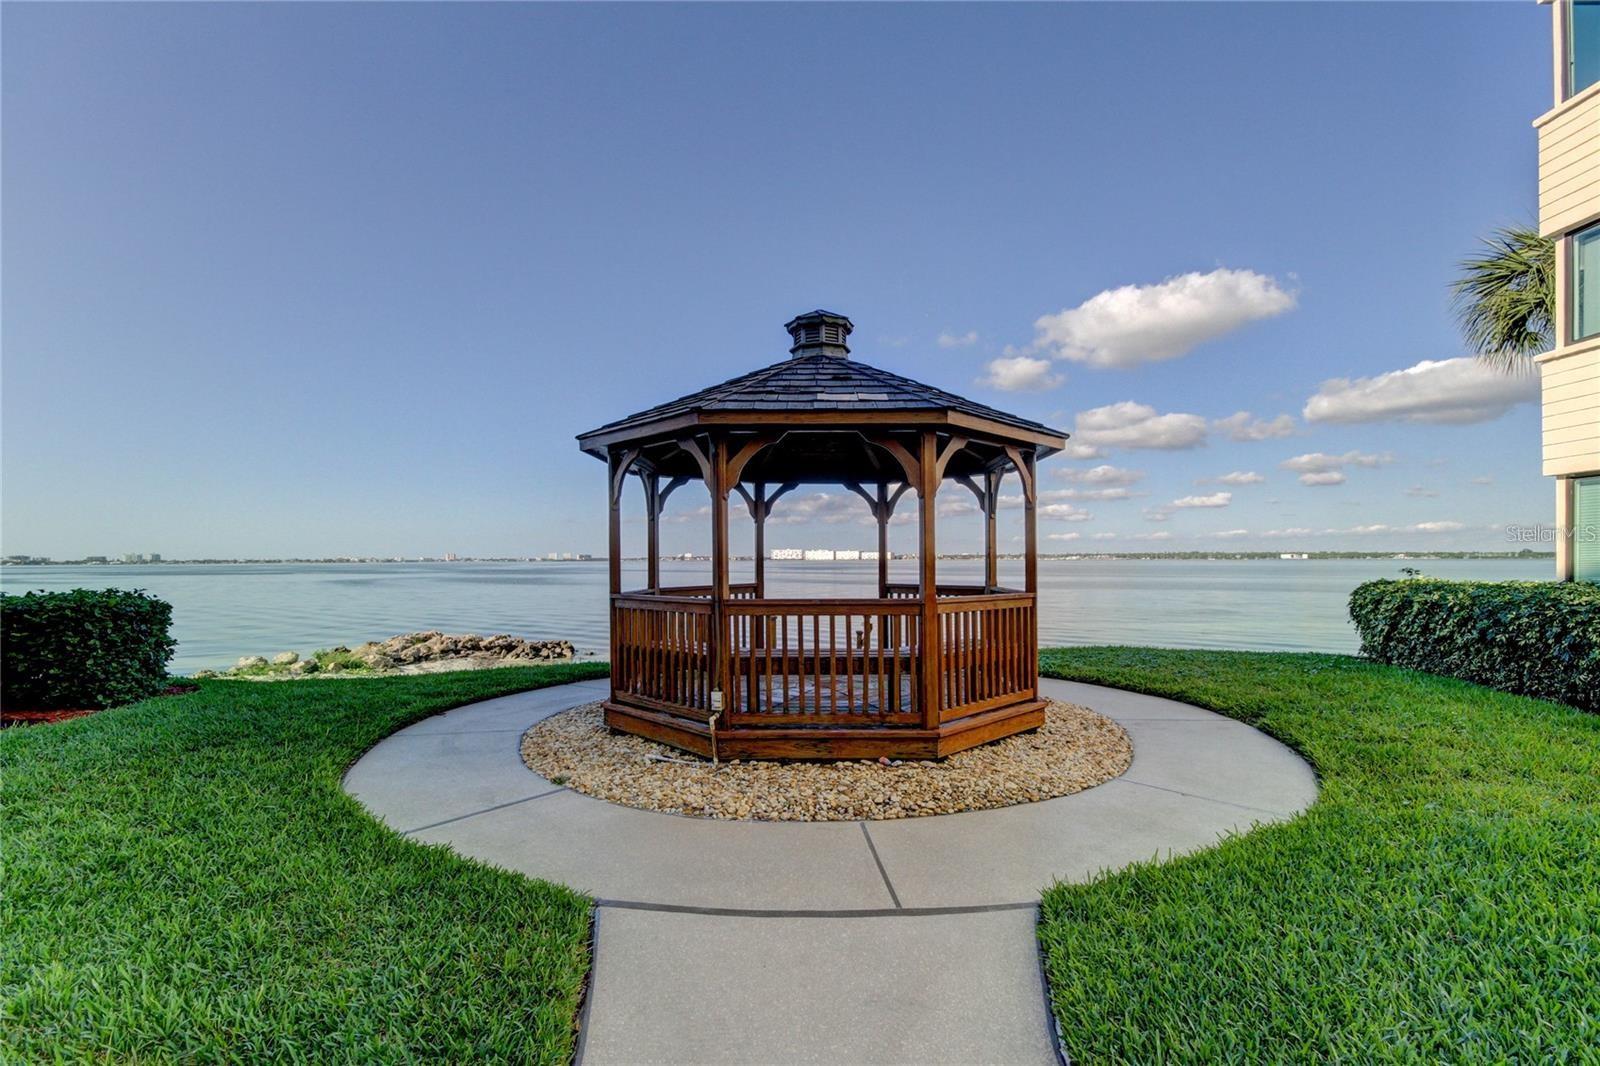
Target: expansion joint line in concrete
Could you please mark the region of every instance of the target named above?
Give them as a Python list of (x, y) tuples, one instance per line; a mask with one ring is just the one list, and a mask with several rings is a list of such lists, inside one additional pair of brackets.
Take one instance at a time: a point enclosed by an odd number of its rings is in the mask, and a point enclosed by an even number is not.
[(849, 919), (862, 918), (907, 918), (974, 914), (1021, 910), (1037, 910), (1037, 901), (1023, 901), (987, 904), (910, 907), (843, 909), (760, 909), (700, 906), (602, 898), (595, 901), (597, 908), (723, 917)]
[(480, 809), (425, 825), (401, 831), (403, 836), (458, 822), (492, 812), (526, 803), (559, 793), (569, 791), (566, 787), (557, 787), (540, 793)]
[(1147, 788), (1185, 797), (1267, 815), (1280, 819), (1290, 817), (1287, 813), (1180, 790), (1133, 779), (1125, 776), (1113, 780), (1140, 787)]
[(860, 821), (859, 824), (875, 864), (896, 910), (904, 909), (873, 841), (865, 821)]

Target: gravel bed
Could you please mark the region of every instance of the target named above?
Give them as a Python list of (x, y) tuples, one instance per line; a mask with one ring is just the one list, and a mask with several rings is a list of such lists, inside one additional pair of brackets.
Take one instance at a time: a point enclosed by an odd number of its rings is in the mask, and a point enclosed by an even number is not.
[(708, 818), (811, 821), (907, 818), (1000, 807), (1064, 796), (1099, 784), (1123, 774), (1132, 760), (1132, 744), (1120, 726), (1085, 707), (1050, 701), (1042, 729), (961, 752), (941, 761), (780, 763), (761, 761), (712, 762), (637, 736), (608, 734), (599, 702), (577, 706), (536, 723), (521, 739), (522, 756), (529, 768), (549, 780), (597, 798), (632, 807)]

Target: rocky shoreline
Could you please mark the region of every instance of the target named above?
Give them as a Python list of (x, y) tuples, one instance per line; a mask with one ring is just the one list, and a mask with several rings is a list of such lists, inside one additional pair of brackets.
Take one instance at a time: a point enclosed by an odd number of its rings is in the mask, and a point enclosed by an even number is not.
[(424, 631), (397, 635), (382, 641), (364, 643), (354, 648), (342, 646), (317, 651), (303, 659), (294, 651), (281, 652), (272, 657), (247, 656), (225, 671), (201, 670), (194, 677), (254, 680), (284, 680), (311, 677), (397, 675), (535, 665), (569, 661), (576, 657), (573, 645), (567, 640), (528, 640), (504, 634), (485, 637), (474, 634), (452, 635), (436, 631)]

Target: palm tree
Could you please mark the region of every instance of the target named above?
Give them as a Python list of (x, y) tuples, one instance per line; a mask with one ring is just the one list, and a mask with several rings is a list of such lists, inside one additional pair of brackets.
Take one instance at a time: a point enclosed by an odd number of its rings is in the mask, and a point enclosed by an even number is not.
[(1531, 370), (1530, 358), (1550, 349), (1553, 344), (1555, 243), (1529, 226), (1500, 228), (1484, 240), (1480, 254), (1460, 261), (1461, 275), (1452, 287), (1460, 326), (1467, 343), (1479, 353), (1480, 360), (1509, 373)]

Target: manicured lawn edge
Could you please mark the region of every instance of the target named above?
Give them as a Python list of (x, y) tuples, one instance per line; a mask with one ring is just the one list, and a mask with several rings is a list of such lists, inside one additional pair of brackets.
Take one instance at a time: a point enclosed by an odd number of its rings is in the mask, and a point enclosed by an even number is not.
[(147, 701), (57, 725), (7, 730), (0, 738), (5, 807), (3, 896), (0, 900), (0, 1057), (30, 1060), (157, 1059), (410, 1061), (420, 1059), (567, 1062), (572, 1054), (576, 1017), (589, 959), (590, 900), (567, 889), (464, 859), (443, 847), (418, 844), (381, 825), (339, 786), (358, 755), (398, 728), (452, 707), (552, 684), (605, 676), (606, 664), (582, 664), (370, 679), (273, 683), (203, 682), (196, 694)]
[(1043, 896), (1039, 929), (1057, 1018), (1073, 1061), (1589, 1061), (1600, 1040), (1600, 740), (1600, 718), (1567, 707), (1344, 656), (1085, 648), (1047, 650), (1040, 656), (1043, 674), (1180, 699), (1245, 721), (1297, 749), (1318, 769), (1322, 791), (1317, 803), (1292, 821), (1264, 827), (1176, 861), (1147, 863), (1084, 885), (1054, 885)]

